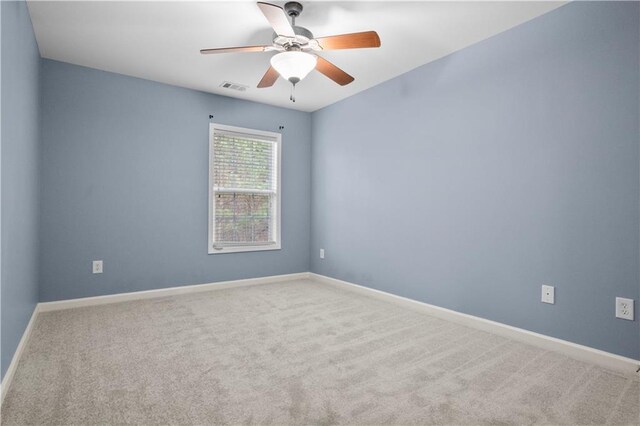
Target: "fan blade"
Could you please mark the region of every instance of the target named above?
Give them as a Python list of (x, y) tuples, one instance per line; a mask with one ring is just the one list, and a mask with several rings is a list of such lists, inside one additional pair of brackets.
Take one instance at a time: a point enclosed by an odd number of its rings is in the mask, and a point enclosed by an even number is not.
[(276, 33), (280, 36), (291, 37), (295, 37), (295, 34), (290, 22), (284, 9), (276, 5), (262, 2), (257, 2), (258, 6)]
[(380, 38), (375, 31), (369, 31), (356, 33), (323, 37), (315, 39), (321, 48), (326, 50), (365, 48), (376, 48), (381, 46)]
[(257, 87), (260, 88), (270, 87), (275, 83), (279, 76), (279, 74), (271, 65), (259, 83)]
[(319, 56), (317, 58), (316, 70), (317, 70), (340, 85), (344, 86), (354, 81), (354, 77), (348, 74), (330, 62)]
[(200, 50), (200, 54), (216, 54), (221, 53), (244, 52), (262, 52), (266, 50), (272, 46), (250, 46), (238, 47), (220, 48), (204, 49)]

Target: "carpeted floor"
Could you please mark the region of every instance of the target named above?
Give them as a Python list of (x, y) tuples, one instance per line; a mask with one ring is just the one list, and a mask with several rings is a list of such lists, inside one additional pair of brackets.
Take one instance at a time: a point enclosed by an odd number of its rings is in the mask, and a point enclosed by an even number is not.
[(310, 281), (295, 281), (44, 313), (40, 314), (2, 408), (2, 424), (90, 425), (97, 424), (395, 424), (640, 424), (640, 381), (636, 375), (622, 375), (548, 351), (401, 308), (385, 302)]

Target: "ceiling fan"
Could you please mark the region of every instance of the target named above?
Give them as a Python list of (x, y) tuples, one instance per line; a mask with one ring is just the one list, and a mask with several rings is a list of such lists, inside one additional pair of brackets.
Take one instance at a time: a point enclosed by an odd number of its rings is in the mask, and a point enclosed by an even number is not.
[[(296, 102), (293, 92), (296, 84), (306, 77), (314, 68), (338, 84), (343, 86), (355, 81), (353, 77), (327, 60), (319, 56), (314, 52), (326, 50), (381, 47), (380, 39), (376, 31), (370, 31), (315, 38), (311, 31), (303, 27), (295, 25), (295, 21), (304, 9), (300, 3), (293, 1), (284, 4), (284, 9), (277, 5), (261, 2), (256, 3), (275, 31), (271, 45), (262, 45), (224, 48), (201, 49), (201, 54), (211, 54), (237, 52), (261, 52), (270, 51), (279, 52), (270, 59), (270, 66), (256, 87), (261, 88), (271, 87), (280, 75), (293, 84), (290, 100)], [(290, 23), (288, 17), (292, 18)]]

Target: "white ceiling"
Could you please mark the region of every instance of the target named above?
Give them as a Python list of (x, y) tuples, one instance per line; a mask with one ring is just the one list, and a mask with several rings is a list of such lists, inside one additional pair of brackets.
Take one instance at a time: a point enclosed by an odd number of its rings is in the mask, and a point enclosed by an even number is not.
[[(268, 67), (272, 52), (201, 55), (199, 49), (271, 43), (272, 30), (254, 2), (166, 2), (28, 1), (29, 8), (41, 56), (47, 58), (203, 91), (305, 111), (316, 110), (529, 20), (560, 6), (565, 2), (315, 2), (303, 1), (304, 11), (295, 24), (309, 28), (316, 37), (370, 30), (376, 30), (381, 37), (382, 48), (321, 52), (323, 56), (355, 77), (355, 81), (343, 88), (317, 72), (312, 73), (296, 87), (296, 104), (289, 102), (290, 84), (280, 78), (272, 88), (259, 89), (255, 87)], [(219, 87), (223, 80), (250, 86), (244, 93)]]

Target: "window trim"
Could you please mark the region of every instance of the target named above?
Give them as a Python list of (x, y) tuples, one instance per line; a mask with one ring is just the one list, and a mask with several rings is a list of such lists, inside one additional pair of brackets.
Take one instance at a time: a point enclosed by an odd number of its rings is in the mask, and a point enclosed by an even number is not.
[[(272, 132), (232, 126), (215, 123), (210, 123), (209, 130), (209, 199), (208, 236), (208, 254), (218, 254), (275, 250), (281, 250), (281, 204), (282, 196), (281, 192), (282, 152), (281, 133)], [(231, 132), (267, 138), (273, 140), (277, 151), (275, 156), (276, 162), (277, 183), (275, 197), (276, 197), (275, 204), (276, 211), (274, 217), (274, 230), (275, 244), (240, 245), (214, 248), (215, 214), (215, 206), (214, 199), (215, 195), (214, 186), (214, 135), (216, 130)]]

